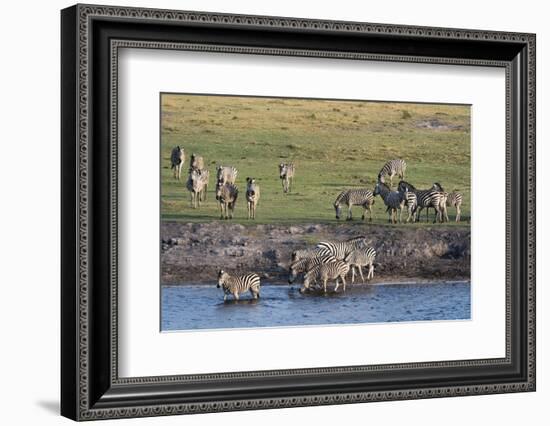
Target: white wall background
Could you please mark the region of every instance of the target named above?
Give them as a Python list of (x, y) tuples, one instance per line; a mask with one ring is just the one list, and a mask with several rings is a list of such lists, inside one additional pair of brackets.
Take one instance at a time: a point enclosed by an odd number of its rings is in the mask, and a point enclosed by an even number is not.
[[(46, 2), (31, 1), (3, 3), (1, 32), (0, 103), (2, 120), (0, 127), (0, 255), (0, 325), (1, 335), (0, 368), (0, 395), (2, 424), (69, 424), (68, 420), (58, 416), (59, 394), (59, 175), (59, 34), (59, 10), (73, 3), (65, 1), (54, 0)], [(342, 0), (334, 2), (283, 0), (256, 1), (248, 0), (210, 0), (106, 1), (102, 4), (120, 4), (136, 6), (390, 23), (532, 32), (537, 33), (538, 162), (538, 207), (543, 213), (550, 204), (544, 197), (544, 189), (550, 182), (550, 171), (542, 162), (549, 157), (548, 139), (550, 127), (544, 119), (550, 114), (548, 79), (550, 75), (550, 29), (543, 1), (463, 1), (450, 3), (440, 1), (409, 1), (373, 2)], [(534, 393), (292, 409), (147, 419), (119, 420), (120, 424), (181, 424), (184, 420), (188, 425), (239, 424), (292, 424), (302, 422), (321, 425), (361, 423), (423, 425), (464, 425), (485, 422), (502, 425), (546, 424), (550, 397), (549, 317), (549, 292), (546, 287), (549, 275), (543, 264), (550, 255), (548, 243), (548, 226), (538, 214), (538, 391)]]

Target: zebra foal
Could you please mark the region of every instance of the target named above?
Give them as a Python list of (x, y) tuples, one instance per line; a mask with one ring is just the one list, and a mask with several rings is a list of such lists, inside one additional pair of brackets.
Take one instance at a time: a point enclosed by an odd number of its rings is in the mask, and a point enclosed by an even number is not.
[(216, 199), (219, 203), (220, 207), (220, 219), (232, 219), (233, 217), (234, 211), (238, 196), (238, 191), (237, 187), (233, 184), (228, 183), (224, 184), (220, 184), (220, 181), (216, 186)]
[(365, 189), (349, 189), (341, 192), (337, 197), (334, 203), (336, 217), (339, 221), (341, 214), (341, 204), (347, 205), (348, 209), (348, 215), (346, 220), (352, 220), (352, 206), (356, 205), (361, 206), (364, 208), (362, 216), (363, 221), (365, 218), (365, 213), (369, 211), (369, 221), (372, 221), (372, 206), (374, 203), (374, 196), (371, 190)]
[(351, 283), (354, 283), (355, 275), (355, 267), (357, 267), (363, 283), (365, 283), (365, 281), (362, 270), (363, 267), (368, 267), (367, 281), (374, 277), (374, 263), (376, 256), (376, 252), (373, 247), (357, 248), (347, 255), (344, 261), (350, 265), (352, 273)]
[(279, 163), (279, 177), (280, 177), (284, 193), (291, 192), (291, 187), (295, 173), (295, 165), (292, 163)]
[(174, 174), (174, 178), (179, 181), (181, 177), (181, 170), (185, 161), (185, 154), (184, 149), (177, 146), (172, 149), (171, 154), (171, 168)]
[[(456, 191), (448, 193), (445, 192), (446, 197), (445, 200), (445, 217), (447, 222), (448, 220), (447, 211), (446, 207), (450, 207), (451, 206), (455, 207), (456, 212), (455, 217), (455, 222), (459, 222), (461, 218), (461, 208), (463, 197), (461, 193)], [(433, 188), (439, 191), (444, 192), (443, 187), (438, 183), (434, 183)]]
[(256, 183), (254, 178), (247, 177), (247, 183), (246, 196), (248, 212), (248, 219), (256, 219), (256, 209), (258, 202), (260, 198), (260, 186)]
[(327, 284), (328, 280), (335, 279), (335, 287), (334, 291), (336, 292), (339, 286), (338, 280), (341, 279), (343, 284), (343, 289), (345, 292), (346, 286), (345, 276), (349, 273), (350, 265), (344, 261), (336, 260), (337, 261), (332, 261), (315, 266), (306, 273), (304, 277), (304, 287), (299, 290), (302, 293), (309, 289), (311, 283), (318, 280), (323, 283), (323, 287), (325, 294), (327, 291)]
[(378, 181), (384, 183), (385, 183), (385, 177), (389, 175), (390, 181), (390, 188), (392, 187), (393, 177), (397, 175), (401, 179), (405, 179), (405, 173), (407, 165), (405, 161), (401, 159), (394, 159), (390, 160), (383, 166), (378, 175)]
[(314, 267), (323, 263), (331, 262), (337, 260), (332, 256), (315, 256), (317, 257), (304, 258), (294, 261), (290, 264), (289, 269), (289, 274), (288, 283), (292, 284), (301, 273), (306, 273)]
[(260, 298), (260, 278), (257, 274), (253, 273), (236, 276), (232, 276), (223, 270), (218, 271), (218, 281), (217, 288), (222, 288), (224, 292), (224, 302), (229, 294), (231, 294), (235, 300), (239, 300), (239, 294), (249, 291), (254, 299)]

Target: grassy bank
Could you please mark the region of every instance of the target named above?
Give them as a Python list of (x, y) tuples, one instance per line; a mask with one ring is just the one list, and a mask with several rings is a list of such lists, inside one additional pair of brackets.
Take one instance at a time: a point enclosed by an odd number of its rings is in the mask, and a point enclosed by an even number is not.
[[(214, 196), (215, 166), (221, 164), (234, 165), (239, 171), (237, 182), (240, 192), (234, 222), (246, 224), (245, 180), (247, 176), (255, 177), (261, 186), (261, 198), (255, 223), (324, 223), (336, 221), (332, 204), (340, 191), (347, 188), (374, 187), (378, 171), (389, 158), (404, 158), (408, 164), (406, 180), (420, 188), (428, 187), (437, 180), (448, 190), (459, 189), (464, 196), (462, 225), (466, 225), (470, 215), (470, 109), (466, 106), (361, 102), (176, 95), (164, 94), (161, 100), (161, 210), (163, 219), (191, 222), (208, 222), (219, 218), (219, 208)], [(197, 211), (191, 208), (185, 182), (191, 152), (203, 155), (211, 174), (209, 193), (206, 203)], [(291, 161), (297, 165), (293, 193), (283, 194), (278, 173), (278, 163)], [(181, 182), (174, 180), (170, 168), (170, 151), (177, 144), (185, 149), (186, 159)], [(375, 223), (386, 223), (387, 215), (381, 199), (377, 197), (374, 207)], [(360, 219), (361, 209), (355, 207), (354, 218)], [(454, 209), (450, 209), (450, 219), (454, 219)]]

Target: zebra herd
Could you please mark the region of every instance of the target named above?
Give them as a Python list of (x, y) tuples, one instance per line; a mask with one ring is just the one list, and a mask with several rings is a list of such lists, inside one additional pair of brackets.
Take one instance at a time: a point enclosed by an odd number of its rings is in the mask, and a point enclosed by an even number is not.
[[(220, 207), (220, 219), (233, 219), (239, 192), (236, 182), (238, 171), (234, 166), (221, 165), (216, 167), (216, 182), (215, 195)], [(186, 188), (191, 194), (191, 204), (194, 209), (199, 208), (202, 202), (206, 200), (206, 195), (210, 177), (209, 170), (205, 168), (204, 158), (193, 153), (190, 159), (190, 164)], [(248, 219), (256, 219), (256, 210), (260, 197), (260, 186), (253, 177), (246, 177), (246, 198)], [(295, 165), (291, 163), (280, 163), (279, 168), (279, 177), (281, 181), (284, 193), (290, 192), (295, 172)], [(171, 168), (176, 180), (181, 180), (181, 170), (185, 162), (185, 150), (179, 146), (175, 146), (171, 152)]]
[[(344, 292), (346, 288), (346, 277), (351, 269), (351, 283), (354, 283), (357, 269), (363, 283), (365, 283), (363, 268), (367, 269), (367, 281), (374, 277), (374, 263), (376, 256), (375, 248), (369, 247), (365, 237), (355, 237), (346, 241), (336, 242), (321, 242), (312, 248), (293, 251), (289, 271), (288, 283), (292, 284), (301, 276), (303, 280), (303, 285), (300, 289), (301, 293), (309, 292), (318, 286), (326, 293), (328, 282), (334, 280), (334, 292), (338, 290), (341, 280)], [(233, 276), (221, 269), (218, 273), (218, 282), (217, 287), (224, 290), (224, 302), (228, 295), (232, 295), (235, 300), (239, 300), (239, 295), (249, 291), (254, 299), (260, 298), (260, 277), (254, 273), (250, 273)]]
[[(366, 189), (351, 189), (342, 191), (337, 197), (333, 205), (336, 213), (336, 219), (340, 219), (342, 205), (347, 205), (348, 209), (347, 220), (352, 220), (352, 206), (362, 206), (364, 210), (362, 217), (363, 221), (368, 210), (370, 222), (373, 217), (372, 212), (375, 196), (379, 195), (383, 201), (391, 223), (397, 223), (397, 214), (399, 210), (399, 223), (402, 222), (403, 209), (407, 208), (408, 216), (406, 222), (415, 222), (419, 220), (421, 211), (426, 208), (426, 220), (429, 220), (428, 212), (432, 207), (435, 211), (434, 223), (449, 221), (446, 207), (453, 206), (456, 210), (455, 222), (459, 222), (461, 217), (462, 194), (458, 192), (446, 192), (438, 182), (434, 183), (431, 188), (419, 190), (405, 180), (406, 162), (400, 159), (395, 159), (389, 161), (383, 166), (378, 175), (376, 184), (373, 191)], [(391, 190), (394, 175), (401, 179), (395, 191)], [(389, 187), (386, 183), (388, 176), (390, 181)]]

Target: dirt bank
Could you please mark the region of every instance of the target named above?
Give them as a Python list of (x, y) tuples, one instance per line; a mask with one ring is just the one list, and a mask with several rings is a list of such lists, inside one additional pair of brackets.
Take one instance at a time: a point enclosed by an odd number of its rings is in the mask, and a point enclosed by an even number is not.
[(286, 282), (291, 254), (294, 250), (313, 246), (318, 242), (343, 240), (356, 236), (365, 235), (377, 252), (374, 282), (392, 281), (465, 280), (470, 279), (470, 228), (440, 226), (416, 228), (411, 227), (371, 226), (362, 224), (322, 225), (317, 224), (288, 226), (278, 225), (266, 225), (246, 226), (228, 223), (188, 224), (173, 222), (163, 222), (161, 226), (161, 284), (178, 284), (215, 282), (218, 269), (224, 269), (230, 271), (255, 272), (271, 283)]

